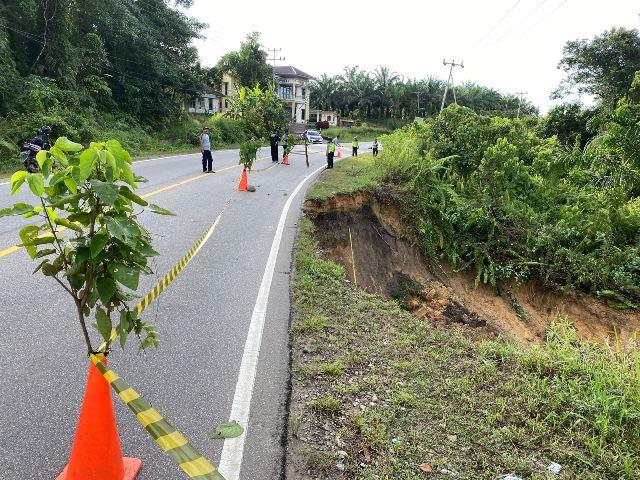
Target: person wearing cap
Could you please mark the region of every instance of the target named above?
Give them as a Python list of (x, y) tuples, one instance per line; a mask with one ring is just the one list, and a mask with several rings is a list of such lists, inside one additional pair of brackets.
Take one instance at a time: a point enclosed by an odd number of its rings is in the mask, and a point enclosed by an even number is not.
[(200, 137), (200, 145), (202, 156), (202, 167), (204, 173), (214, 173), (212, 166), (212, 162), (211, 143), (209, 135), (209, 128), (205, 127)]
[(354, 137), (352, 144), (352, 156), (357, 157), (358, 155), (358, 151), (359, 143), (357, 139), (357, 137)]

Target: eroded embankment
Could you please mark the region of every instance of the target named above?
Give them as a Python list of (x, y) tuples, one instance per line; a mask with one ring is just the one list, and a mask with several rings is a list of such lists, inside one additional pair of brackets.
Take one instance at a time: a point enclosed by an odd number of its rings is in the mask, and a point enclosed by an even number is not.
[(442, 325), (454, 325), (463, 329), (475, 338), (486, 338), (502, 334), (522, 345), (541, 341), (550, 324), (561, 316), (574, 324), (581, 338), (591, 341), (603, 342), (605, 338), (618, 336), (625, 343), (640, 329), (640, 314), (636, 311), (615, 309), (605, 305), (588, 295), (572, 292), (566, 293), (553, 292), (532, 281), (521, 286), (503, 285), (499, 293), (484, 285), (475, 286), (473, 274), (455, 273), (445, 264), (430, 265), (408, 237), (397, 207), (379, 194), (366, 193), (335, 196), (323, 203), (306, 201), (306, 214), (315, 224), (315, 234), (324, 256), (345, 266), (350, 278), (367, 291), (398, 299), (405, 308), (420, 316)]

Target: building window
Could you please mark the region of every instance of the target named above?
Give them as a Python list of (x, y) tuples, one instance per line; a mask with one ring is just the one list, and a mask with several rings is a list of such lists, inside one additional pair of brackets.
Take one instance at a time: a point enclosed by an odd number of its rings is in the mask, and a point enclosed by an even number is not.
[(332, 118), (329, 114), (327, 117), (327, 121), (330, 122), (332, 121)]
[(209, 110), (214, 110), (214, 100), (213, 98), (209, 98)]
[(224, 95), (228, 95), (228, 90), (229, 84), (228, 82), (224, 82)]
[(302, 109), (301, 112), (301, 116), (302, 120), (305, 120), (306, 118), (306, 109)]
[(306, 91), (304, 87), (302, 88), (301, 89), (301, 95), (304, 99), (306, 92)]
[(195, 100), (191, 100), (190, 104), (190, 108), (193, 109), (197, 108), (196, 107), (196, 104)]
[(291, 99), (293, 96), (293, 86), (281, 85), (280, 84), (278, 94), (281, 99)]

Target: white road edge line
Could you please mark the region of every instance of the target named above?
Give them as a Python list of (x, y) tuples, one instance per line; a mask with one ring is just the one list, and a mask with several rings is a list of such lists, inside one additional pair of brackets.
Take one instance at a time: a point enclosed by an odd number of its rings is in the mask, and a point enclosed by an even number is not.
[(305, 177), (297, 186), (289, 197), (282, 211), (273, 241), (254, 308), (245, 345), (231, 410), (230, 419), (235, 420), (244, 428), (244, 435), (231, 439), (226, 439), (224, 443), (219, 466), (219, 470), (226, 480), (238, 480), (240, 475), (245, 441), (247, 436), (251, 402), (258, 363), (262, 337), (271, 285), (284, 229), (290, 207), (294, 199), (303, 186), (308, 180), (327, 167), (323, 165)]

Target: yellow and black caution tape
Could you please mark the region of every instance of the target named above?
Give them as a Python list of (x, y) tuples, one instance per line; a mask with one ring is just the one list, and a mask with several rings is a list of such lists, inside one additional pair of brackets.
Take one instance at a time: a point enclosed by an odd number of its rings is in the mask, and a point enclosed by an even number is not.
[[(197, 241), (193, 245), (176, 265), (158, 282), (152, 288), (135, 307), (138, 318), (142, 313), (177, 277), (192, 259), (216, 228), (231, 200), (235, 191), (228, 198), (219, 214), (211, 225)], [(114, 342), (118, 337), (118, 332), (113, 328), (109, 339), (109, 343)], [(103, 342), (99, 347), (99, 352), (104, 352), (107, 347), (107, 342)]]
[(103, 354), (91, 354), (91, 360), (114, 390), (136, 416), (140, 423), (152, 437), (165, 453), (167, 453), (190, 478), (198, 480), (224, 480), (224, 478), (211, 463), (194, 448), (183, 435), (164, 419), (161, 414), (140, 396), (134, 389), (130, 387), (112, 370), (102, 363)]

